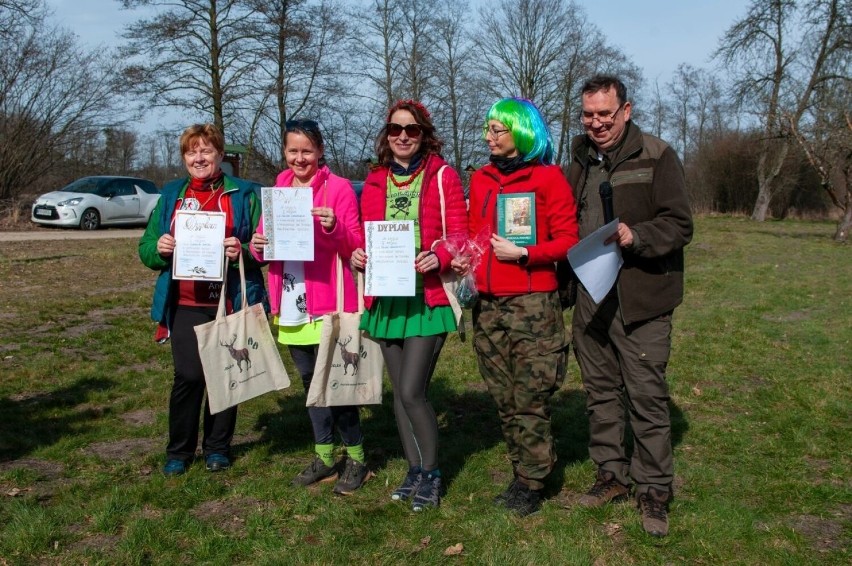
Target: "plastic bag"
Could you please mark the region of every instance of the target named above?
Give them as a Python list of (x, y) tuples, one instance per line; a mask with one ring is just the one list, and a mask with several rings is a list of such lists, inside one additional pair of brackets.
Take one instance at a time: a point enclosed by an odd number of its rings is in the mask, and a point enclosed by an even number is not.
[(462, 237), (450, 239), (445, 242), (446, 249), (452, 254), (454, 259), (466, 259), (470, 266), (467, 274), (459, 279), (459, 283), (456, 292), (456, 296), (461, 306), (465, 308), (471, 308), (478, 298), (478, 291), (476, 286), (474, 274), (490, 242), (492, 227), (488, 225), (483, 227), (473, 239)]

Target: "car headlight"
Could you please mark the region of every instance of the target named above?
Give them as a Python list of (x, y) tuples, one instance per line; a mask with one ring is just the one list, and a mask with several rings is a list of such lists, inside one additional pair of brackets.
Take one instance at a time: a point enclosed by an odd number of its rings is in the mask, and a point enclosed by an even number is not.
[(76, 197), (57, 203), (57, 206), (75, 206), (79, 204), (84, 199), (81, 197)]

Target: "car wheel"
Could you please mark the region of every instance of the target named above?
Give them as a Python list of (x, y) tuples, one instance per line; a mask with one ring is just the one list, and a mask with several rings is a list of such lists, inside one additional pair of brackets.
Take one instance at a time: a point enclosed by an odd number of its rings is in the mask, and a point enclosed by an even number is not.
[(82, 214), (80, 222), (80, 230), (97, 230), (100, 225), (100, 217), (98, 211), (92, 208), (90, 208), (85, 210)]

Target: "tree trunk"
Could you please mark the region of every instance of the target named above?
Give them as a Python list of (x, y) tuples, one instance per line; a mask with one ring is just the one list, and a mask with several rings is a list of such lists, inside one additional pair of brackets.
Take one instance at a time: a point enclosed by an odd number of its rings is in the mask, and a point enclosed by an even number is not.
[(776, 187), (776, 183), (785, 160), (789, 151), (789, 140), (783, 138), (776, 141), (777, 147), (773, 147), (773, 141), (763, 141), (758, 161), (758, 194), (752, 214), (751, 219), (760, 222), (765, 221)]
[(762, 222), (766, 220), (772, 196), (771, 189), (766, 181), (760, 185), (758, 195), (752, 212), (751, 219), (755, 221)]
[(849, 228), (852, 227), (852, 206), (847, 206), (843, 215), (838, 223), (837, 229), (834, 235), (834, 239), (836, 242), (845, 243), (848, 241)]

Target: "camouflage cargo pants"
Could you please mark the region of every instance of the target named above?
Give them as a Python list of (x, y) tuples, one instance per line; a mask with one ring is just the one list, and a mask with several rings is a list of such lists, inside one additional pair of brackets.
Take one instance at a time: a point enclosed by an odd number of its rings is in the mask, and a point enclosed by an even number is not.
[(566, 372), (567, 341), (559, 299), (556, 292), (530, 294), (508, 297), (482, 297), (473, 310), (474, 334), (473, 344), (477, 355), (479, 368), (490, 393), (496, 404), (509, 456), (517, 474), (533, 489), (544, 488), (543, 481), (553, 468), (556, 460), (551, 429), (550, 397), (562, 386)]

